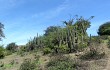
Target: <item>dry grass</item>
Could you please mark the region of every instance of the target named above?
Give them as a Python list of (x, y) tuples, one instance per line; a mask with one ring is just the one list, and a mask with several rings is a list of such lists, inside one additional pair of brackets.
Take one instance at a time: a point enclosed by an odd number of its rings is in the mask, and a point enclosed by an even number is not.
[[(18, 56), (20, 55), (13, 54), (8, 56), (7, 56), (3, 59), (0, 60), (2, 62), (3, 62), (6, 68), (5, 70), (15, 70), (19, 69), (20, 66), (24, 59), (28, 58), (33, 59), (34, 59), (33, 54), (29, 54), (24, 57)], [(10, 61), (11, 63), (13, 61), (17, 64), (13, 64), (13, 66), (12, 67), (8, 66), (10, 65)]]

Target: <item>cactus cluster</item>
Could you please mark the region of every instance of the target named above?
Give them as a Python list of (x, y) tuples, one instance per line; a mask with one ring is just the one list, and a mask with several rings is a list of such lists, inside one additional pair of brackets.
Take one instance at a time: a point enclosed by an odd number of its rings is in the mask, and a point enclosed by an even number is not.
[(35, 48), (36, 47), (43, 47), (45, 46), (55, 50), (56, 54), (57, 53), (59, 52), (59, 48), (65, 45), (66, 45), (66, 46), (69, 50), (69, 52), (77, 51), (78, 48), (80, 44), (83, 45), (87, 44), (87, 42), (85, 42), (88, 38), (87, 31), (86, 33), (88, 27), (89, 28), (90, 26), (90, 22), (87, 20), (90, 20), (92, 17), (86, 20), (82, 17), (78, 18), (78, 15), (76, 19), (70, 19), (69, 21), (65, 21), (63, 22), (65, 25), (65, 27), (53, 26), (48, 27), (46, 31), (45, 29), (45, 33), (44, 36), (41, 37), (45, 37), (43, 39), (41, 38), (40, 37), (37, 32), (37, 37), (34, 37), (34, 39), (29, 41), (28, 44), (29, 47), (30, 45), (31, 50)]
[(34, 37), (32, 40), (31, 38), (27, 44), (28, 48), (28, 50), (33, 50), (37, 48), (40, 48), (43, 44), (42, 45), (42, 40), (40, 38), (38, 33), (37, 32), (37, 37)]
[[(91, 17), (87, 20), (83, 19), (85, 18), (81, 17), (76, 19), (77, 20), (74, 24), (73, 19), (72, 19), (67, 22), (68, 21), (64, 21), (64, 23), (66, 26), (66, 41), (65, 41), (69, 49), (69, 52), (76, 51), (77, 51), (78, 45), (81, 44), (85, 44), (85, 41), (83, 40), (87, 39), (87, 32), (86, 31), (89, 26), (90, 28), (90, 22), (88, 21), (89, 20), (94, 17)], [(62, 38), (61, 42), (63, 40)]]

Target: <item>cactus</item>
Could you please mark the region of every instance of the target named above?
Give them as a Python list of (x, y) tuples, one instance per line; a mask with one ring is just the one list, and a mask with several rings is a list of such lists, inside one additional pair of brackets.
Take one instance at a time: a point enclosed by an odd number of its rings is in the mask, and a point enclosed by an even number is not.
[(87, 44), (89, 46), (90, 46), (92, 39), (91, 33)]

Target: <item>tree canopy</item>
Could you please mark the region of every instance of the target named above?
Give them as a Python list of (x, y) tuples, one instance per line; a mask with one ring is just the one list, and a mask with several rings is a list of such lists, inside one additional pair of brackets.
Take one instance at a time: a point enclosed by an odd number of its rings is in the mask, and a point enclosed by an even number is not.
[(13, 43), (8, 44), (6, 47), (6, 49), (12, 52), (16, 52), (18, 45), (17, 47), (16, 43), (13, 42)]
[(57, 31), (57, 29), (60, 29), (60, 26), (52, 26), (48, 27), (45, 31), (45, 35), (44, 33), (45, 36), (49, 35), (49, 33)]
[(100, 36), (105, 35), (110, 35), (110, 22), (107, 22), (103, 24), (99, 27), (98, 31), (98, 35), (102, 35)]
[(3, 32), (4, 26), (1, 22), (0, 25), (0, 40), (2, 40), (2, 38), (6, 37), (5, 36)]

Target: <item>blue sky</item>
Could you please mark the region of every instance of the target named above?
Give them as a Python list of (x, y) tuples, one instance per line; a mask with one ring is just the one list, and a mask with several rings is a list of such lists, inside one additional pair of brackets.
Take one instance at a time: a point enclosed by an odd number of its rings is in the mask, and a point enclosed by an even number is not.
[(91, 16), (95, 16), (95, 18), (91, 20), (91, 28), (88, 29), (88, 34), (97, 35), (97, 30), (100, 25), (108, 21), (110, 21), (110, 0), (0, 0), (0, 22), (2, 22), (5, 26), (4, 32), (6, 37), (2, 42), (0, 42), (1, 44), (5, 44), (5, 45), (12, 42), (16, 42), (19, 45), (26, 44), (27, 41), (32, 37), (36, 36), (38, 32), (41, 36), (43, 34), (45, 29), (49, 26), (54, 25), (63, 25), (62, 22), (62, 21), (71, 19), (70, 18), (70, 14), (72, 18), (76, 13), (77, 15), (82, 16), (86, 17), (84, 18), (89, 18)]

